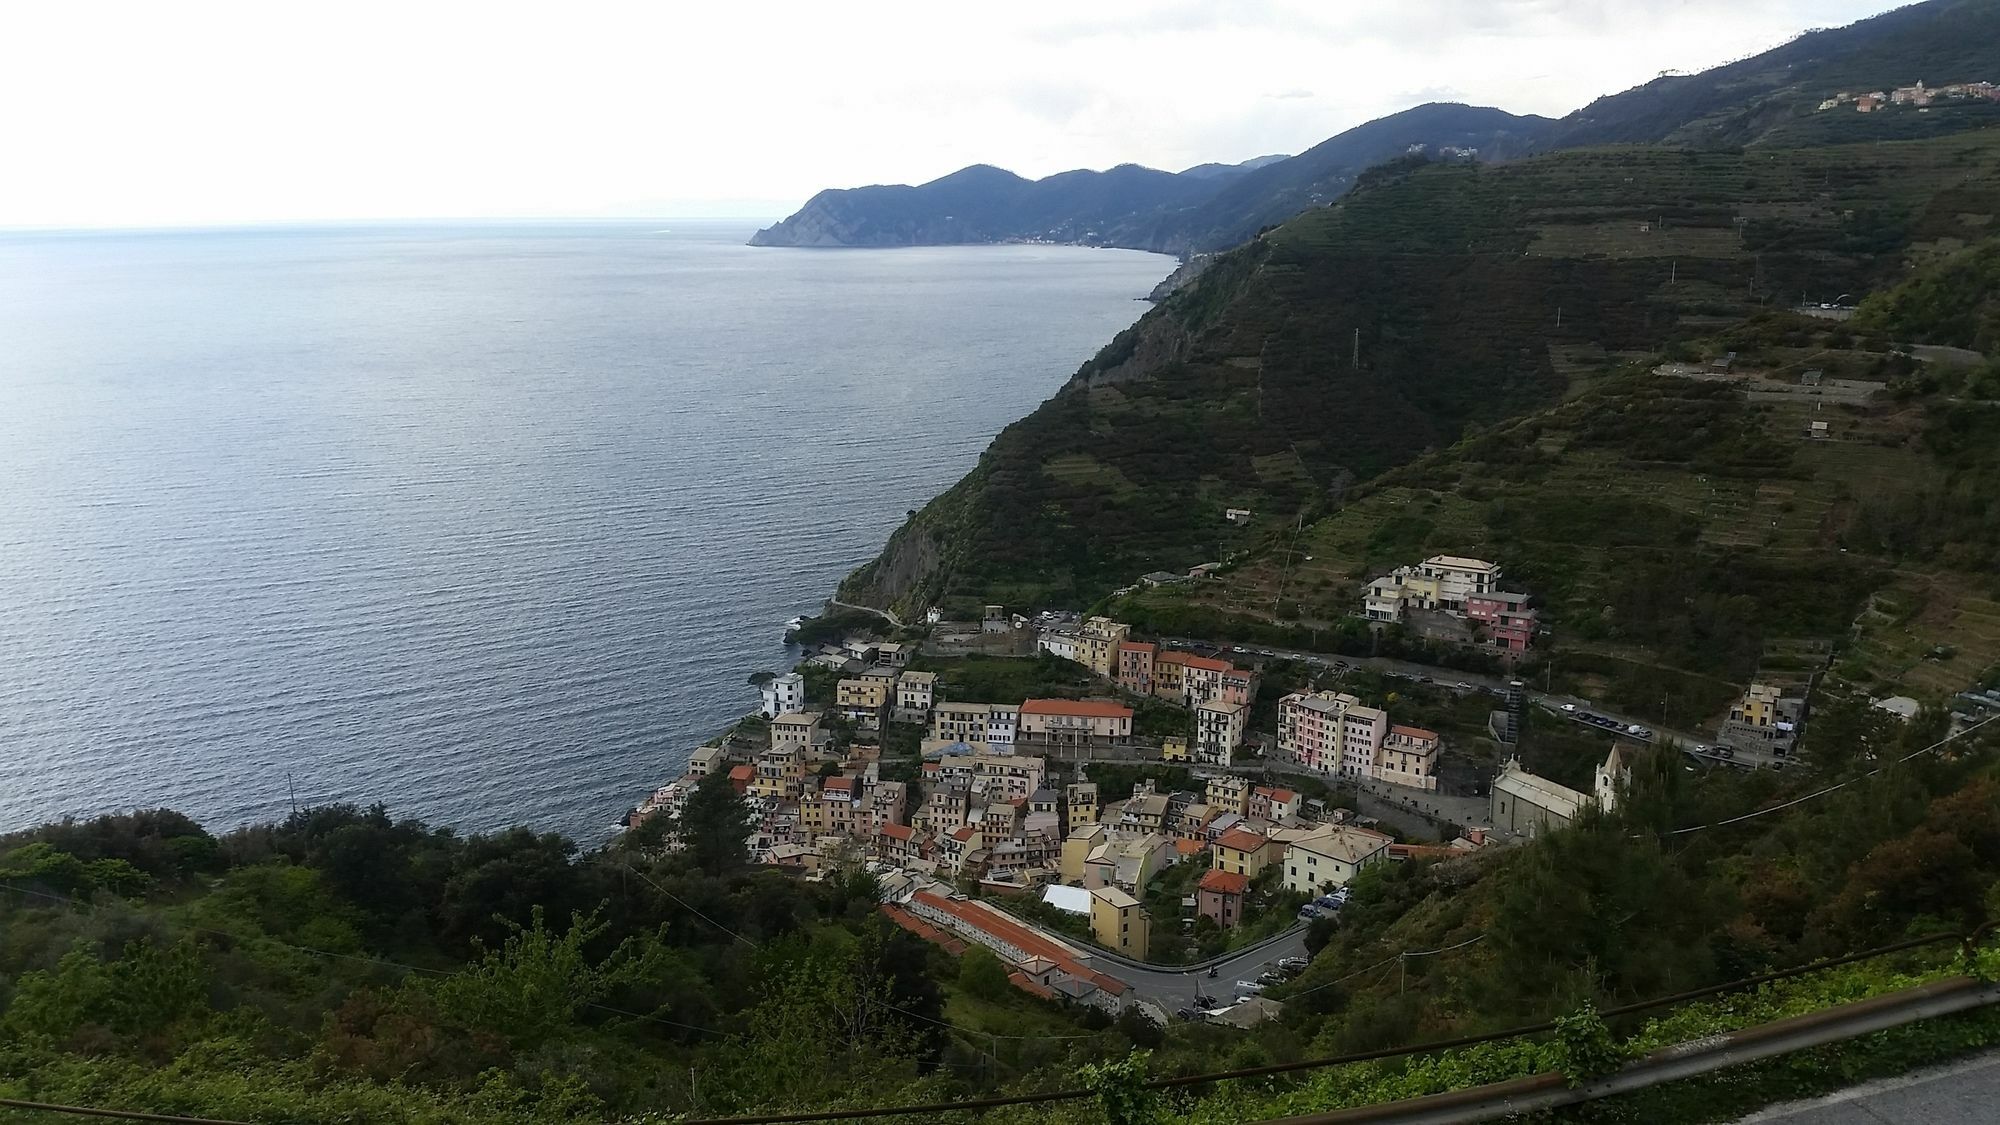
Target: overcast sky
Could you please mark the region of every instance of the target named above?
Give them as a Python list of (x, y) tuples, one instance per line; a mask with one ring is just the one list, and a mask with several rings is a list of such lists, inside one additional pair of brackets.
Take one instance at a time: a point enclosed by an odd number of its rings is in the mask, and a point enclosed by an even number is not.
[(1554, 116), (1670, 69), (1695, 70), (1771, 47), (1810, 26), (1836, 26), (1897, 6), (1884, 0), (1270, 0), (1014, 0), (1010, 4), (547, 1), (543, 4), (272, 0), (250, 2), (49, 0), (0, 6), (0, 227), (169, 225), (392, 217), (608, 215), (779, 217), (821, 187), (926, 180), (978, 161), (1032, 175), (1134, 162), (1165, 168), (1299, 150), (1353, 125), (1427, 100), (1456, 100)]

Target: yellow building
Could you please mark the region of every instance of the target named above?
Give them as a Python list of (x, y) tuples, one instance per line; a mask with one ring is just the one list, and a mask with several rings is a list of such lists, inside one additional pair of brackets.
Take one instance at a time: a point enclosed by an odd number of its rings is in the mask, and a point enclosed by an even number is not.
[(1169, 762), (1183, 762), (1191, 760), (1188, 745), (1188, 739), (1182, 736), (1166, 736), (1162, 742), (1162, 760)]
[(1144, 958), (1148, 949), (1149, 920), (1138, 900), (1118, 887), (1095, 888), (1091, 892), (1091, 923), (1093, 936), (1100, 945), (1134, 958)]
[(1210, 779), (1206, 786), (1205, 794), (1206, 802), (1220, 812), (1232, 812), (1242, 816), (1249, 813), (1249, 799), (1252, 786), (1247, 778), (1225, 775)]
[(1068, 824), (1073, 828), (1083, 825), (1096, 823), (1100, 820), (1098, 790), (1095, 783), (1077, 782), (1066, 786), (1066, 801)]
[(843, 679), (838, 682), (836, 694), (836, 708), (842, 717), (866, 729), (873, 729), (879, 722), (883, 712), (893, 698), (894, 681), (872, 677), (859, 679)]
[(1263, 836), (1244, 829), (1233, 829), (1219, 836), (1211, 846), (1215, 868), (1255, 879), (1270, 862), (1271, 842)]
[(748, 796), (778, 799), (796, 799), (802, 795), (805, 773), (805, 751), (794, 744), (772, 748), (761, 753), (755, 765), (755, 773), (748, 786)]
[(1076, 660), (1088, 666), (1095, 674), (1108, 679), (1116, 678), (1119, 672), (1119, 648), (1129, 635), (1130, 626), (1102, 617), (1091, 617), (1085, 621), (1075, 640)]
[(1778, 705), (1780, 694), (1778, 687), (1752, 683), (1741, 700), (1732, 709), (1729, 719), (1759, 729), (1774, 728), (1779, 720)]
[(1063, 882), (1067, 884), (1079, 884), (1083, 881), (1086, 863), (1094, 850), (1109, 839), (1109, 830), (1103, 824), (1091, 823), (1073, 829), (1062, 845), (1059, 863), (1059, 873)]

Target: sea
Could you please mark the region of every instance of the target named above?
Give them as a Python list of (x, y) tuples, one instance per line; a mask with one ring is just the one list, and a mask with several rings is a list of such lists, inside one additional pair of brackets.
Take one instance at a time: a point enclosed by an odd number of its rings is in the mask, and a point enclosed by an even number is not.
[(0, 831), (113, 811), (172, 807), (219, 831), (331, 802), (385, 803), (392, 813), (477, 832), (520, 824), (596, 842), (643, 794), (679, 774), (689, 750), (756, 705), (749, 674), (790, 666), (784, 622), (812, 611), (906, 516), (968, 471), (992, 436), (1054, 392), (1079, 364), (1144, 312), (1143, 296), (1175, 263), (1143, 253), (1041, 245), (829, 251), (747, 248), (748, 222), (651, 220), (0, 235)]

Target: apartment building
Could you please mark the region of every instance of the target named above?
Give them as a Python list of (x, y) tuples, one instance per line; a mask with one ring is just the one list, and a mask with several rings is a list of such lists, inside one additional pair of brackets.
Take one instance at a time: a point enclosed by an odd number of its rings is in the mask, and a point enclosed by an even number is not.
[(1480, 640), (1489, 646), (1509, 652), (1526, 652), (1532, 643), (1538, 623), (1538, 612), (1527, 605), (1529, 595), (1496, 591), (1490, 593), (1470, 595), (1466, 599), (1464, 617), (1479, 627)]
[(1091, 747), (1129, 744), (1132, 733), (1133, 710), (1121, 705), (1105, 702), (1046, 699), (1030, 699), (1020, 705), (1016, 741), (1022, 745)]
[(1100, 818), (1098, 788), (1095, 783), (1077, 782), (1068, 785), (1065, 792), (1068, 823), (1073, 832), (1078, 826), (1097, 823)]
[(928, 714), (935, 700), (936, 673), (921, 671), (904, 671), (898, 677), (896, 683), (896, 710), (909, 715)]
[(1097, 675), (1106, 679), (1115, 679), (1120, 671), (1120, 648), (1130, 634), (1129, 626), (1104, 617), (1090, 617), (1084, 621), (1076, 637), (1074, 659), (1090, 668)]
[(1422, 728), (1391, 724), (1388, 729), (1374, 776), (1378, 780), (1398, 785), (1431, 791), (1438, 790), (1439, 782), (1436, 773), (1440, 739), (1436, 733)]
[(1224, 766), (1231, 764), (1244, 736), (1248, 709), (1246, 705), (1216, 699), (1196, 705), (1195, 710), (1195, 734), (1193, 749), (1196, 760)]
[(1158, 648), (1152, 643), (1128, 641), (1120, 643), (1117, 681), (1122, 688), (1136, 694), (1149, 695), (1152, 690), (1153, 665)]
[(1091, 925), (1093, 937), (1101, 945), (1134, 958), (1145, 958), (1149, 937), (1149, 921), (1139, 901), (1130, 894), (1116, 887), (1099, 887), (1091, 891)]
[(1366, 866), (1386, 860), (1390, 839), (1382, 834), (1349, 827), (1326, 827), (1294, 840), (1285, 848), (1282, 883), (1289, 891), (1316, 895), (1332, 887), (1346, 884)]
[(1207, 780), (1205, 791), (1206, 803), (1219, 813), (1233, 813), (1241, 816), (1248, 814), (1251, 783), (1247, 778), (1226, 775)]
[(836, 690), (836, 711), (845, 719), (861, 730), (879, 730), (884, 711), (893, 696), (893, 676), (887, 680), (880, 678), (843, 679), (838, 682)]
[(776, 676), (761, 687), (760, 713), (768, 719), (774, 719), (782, 715), (800, 712), (806, 707), (805, 681), (802, 674), (794, 672)]
[(789, 748), (798, 750), (803, 753), (811, 751), (820, 734), (820, 715), (816, 712), (794, 712), (781, 715), (771, 721), (770, 730), (771, 746), (775, 749)]

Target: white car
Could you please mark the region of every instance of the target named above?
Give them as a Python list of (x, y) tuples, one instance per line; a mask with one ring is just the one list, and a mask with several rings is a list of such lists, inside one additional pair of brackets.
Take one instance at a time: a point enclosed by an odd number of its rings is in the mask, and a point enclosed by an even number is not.
[(1565, 703), (1561, 705), (1561, 710), (1566, 713), (1573, 714), (1578, 711), (1577, 705), (1570, 703)]
[(1259, 982), (1239, 980), (1235, 982), (1235, 988), (1239, 994), (1248, 993), (1260, 993), (1267, 987)]

